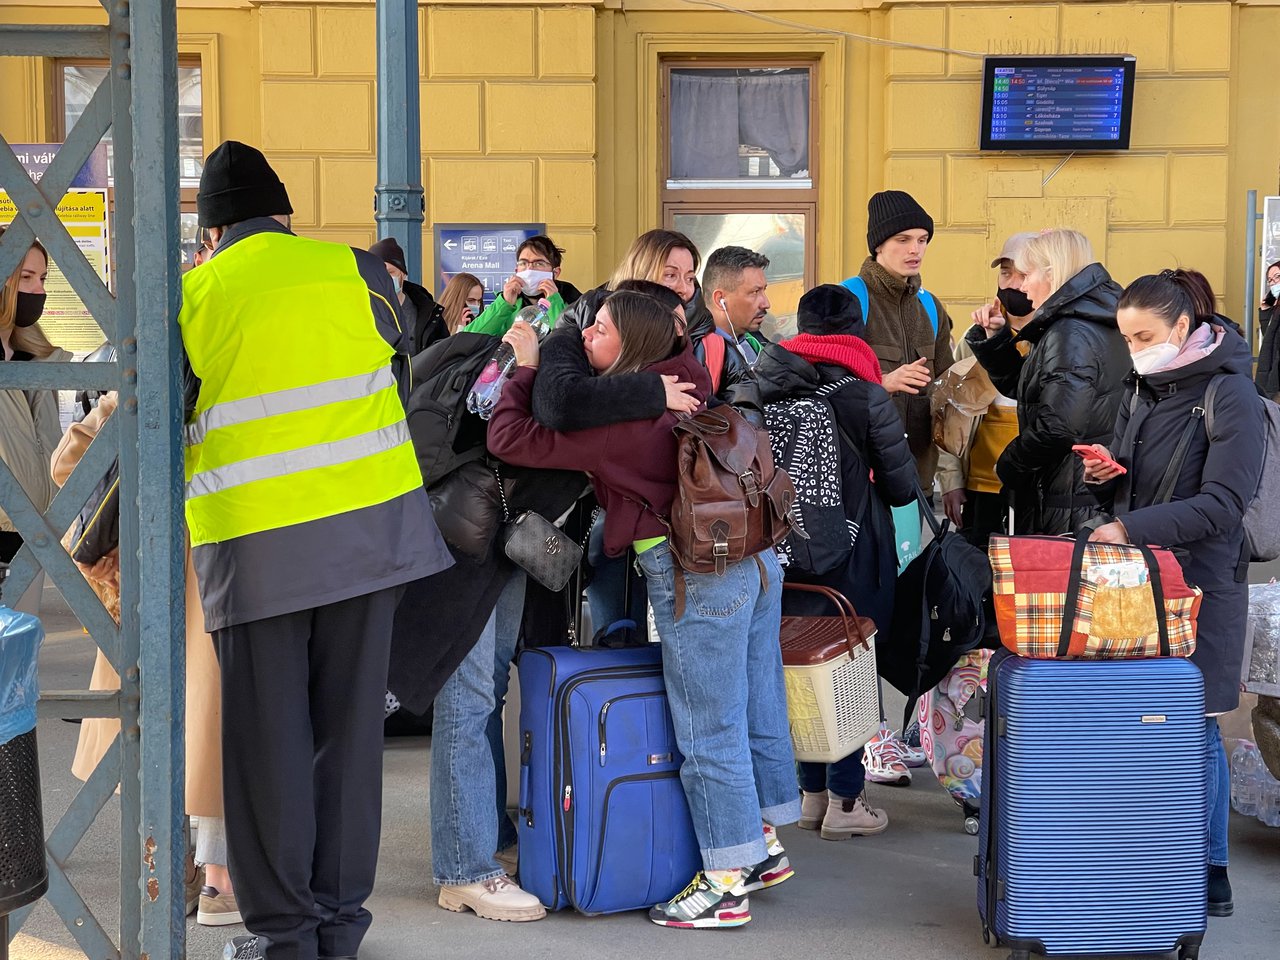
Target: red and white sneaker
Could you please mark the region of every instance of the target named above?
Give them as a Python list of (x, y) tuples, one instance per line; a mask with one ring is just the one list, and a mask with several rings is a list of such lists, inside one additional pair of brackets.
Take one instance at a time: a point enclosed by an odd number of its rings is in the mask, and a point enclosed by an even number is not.
[(864, 746), (863, 761), (866, 772), (866, 779), (879, 784), (901, 786), (908, 786), (912, 781), (912, 775), (903, 752), (901, 742), (888, 727), (887, 723), (882, 721), (879, 732)]

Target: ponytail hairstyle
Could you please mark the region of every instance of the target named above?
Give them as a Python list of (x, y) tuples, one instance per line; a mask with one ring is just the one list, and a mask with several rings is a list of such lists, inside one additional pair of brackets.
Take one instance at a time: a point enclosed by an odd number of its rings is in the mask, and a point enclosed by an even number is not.
[(630, 291), (620, 291), (609, 297), (606, 304), (621, 341), (621, 348), (618, 358), (602, 375), (606, 376), (640, 371), (671, 356), (676, 351), (685, 347), (685, 336), (676, 332), (677, 317), (672, 310), (654, 296)]
[[(1165, 269), (1158, 274), (1142, 276), (1131, 283), (1122, 294), (1117, 309), (1129, 308), (1143, 310), (1155, 314), (1167, 328), (1173, 328), (1183, 315), (1189, 318), (1188, 334), (1212, 316), (1212, 293), (1205, 278), (1197, 272), (1179, 269)], [(1202, 313), (1205, 290), (1208, 290), (1209, 313), (1207, 317)]]

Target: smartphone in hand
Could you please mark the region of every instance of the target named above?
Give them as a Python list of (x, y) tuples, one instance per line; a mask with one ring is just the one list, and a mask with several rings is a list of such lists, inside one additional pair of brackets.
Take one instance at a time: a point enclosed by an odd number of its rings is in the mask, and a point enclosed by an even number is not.
[(1092, 445), (1082, 445), (1078, 444), (1072, 446), (1072, 450), (1083, 459), (1097, 462), (1114, 467), (1121, 474), (1127, 473), (1127, 469), (1112, 459), (1101, 454)]

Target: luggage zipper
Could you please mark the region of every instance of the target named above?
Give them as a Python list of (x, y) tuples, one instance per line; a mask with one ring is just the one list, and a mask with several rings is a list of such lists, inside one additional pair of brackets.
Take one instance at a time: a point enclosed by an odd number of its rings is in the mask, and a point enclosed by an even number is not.
[[(996, 758), (999, 748), (997, 740), (1003, 733), (1002, 719), (999, 715), (998, 698), (998, 676), (1003, 660), (988, 671), (988, 688), (984, 702), (983, 717), (991, 736), (991, 750), (984, 750), (983, 762), (988, 766), (989, 776), (987, 796), (987, 825), (985, 857), (986, 861), (986, 912), (983, 918), (983, 941), (989, 944), (994, 933), (998, 894), (1003, 892), (998, 889), (997, 876), (997, 801), (999, 794), (997, 779), (998, 770)], [(1000, 936), (996, 933), (997, 942)]]
[(656, 691), (648, 693), (637, 693), (627, 694), (605, 701), (602, 705), (598, 718), (599, 762), (602, 768), (606, 763), (607, 747), (606, 722), (608, 712), (612, 705), (622, 700), (653, 697), (658, 695)]
[(561, 770), (564, 786), (561, 815), (555, 818), (557, 861), (563, 866), (564, 892), (569, 897), (572, 885), (573, 818), (568, 815), (572, 805), (571, 801), (573, 777), (571, 752), (566, 748), (569, 741), (569, 699), (573, 691), (582, 684), (598, 680), (621, 680), (646, 677), (661, 676), (661, 667), (638, 665), (623, 667), (607, 667), (585, 672), (565, 683), (556, 696), (553, 714), (557, 719), (553, 753), (553, 770)]
[[(520, 762), (522, 769), (530, 766), (532, 746), (532, 732), (526, 729), (523, 734)], [(518, 810), (518, 815), (524, 818), (528, 827), (533, 827), (534, 823), (532, 803), (532, 798), (529, 798), (531, 806)]]
[[(604, 852), (604, 842), (607, 834), (609, 802), (612, 793), (616, 787), (629, 783), (679, 778), (679, 773), (676, 769), (670, 771), (627, 775), (611, 781), (606, 788), (602, 805), (603, 815), (595, 861), (598, 866), (602, 860)], [(568, 873), (570, 888), (567, 893), (570, 904), (577, 910), (587, 916), (601, 915), (582, 910), (572, 885), (572, 873)]]

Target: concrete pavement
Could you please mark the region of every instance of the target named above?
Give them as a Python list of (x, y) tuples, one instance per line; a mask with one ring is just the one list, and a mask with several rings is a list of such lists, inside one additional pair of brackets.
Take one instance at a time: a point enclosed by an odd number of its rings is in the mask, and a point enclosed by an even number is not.
[[(976, 910), (972, 862), (977, 840), (964, 834), (960, 813), (927, 769), (918, 772), (911, 788), (870, 787), (872, 801), (890, 812), (891, 827), (881, 836), (833, 843), (790, 827), (780, 832), (797, 872), (794, 880), (752, 898), (753, 922), (740, 930), (715, 933), (668, 930), (651, 925), (640, 913), (590, 919), (565, 912), (531, 924), (496, 923), (438, 909), (430, 878), (427, 815), (429, 738), (388, 740), (385, 757), (384, 821), (378, 882), (370, 906), (375, 921), (361, 954), (363, 960), (416, 960), (436, 956), (467, 960), (511, 955), (524, 960), (573, 960), (590, 957), (676, 958), (708, 950), (739, 956), (895, 960), (1002, 960), (1008, 953), (983, 946)], [(1205, 960), (1274, 960), (1280, 953), (1280, 831), (1232, 814), (1232, 871), (1236, 916), (1211, 922), (1202, 955)], [(71, 876), (106, 929), (115, 932), (118, 912), (118, 804), (112, 799), (69, 862)], [(47, 588), (45, 618), (50, 633), (41, 656), (41, 682), (48, 690), (87, 686), (94, 650), (53, 589)], [(79, 727), (48, 719), (38, 727), (47, 830), (51, 829), (80, 786), (68, 772)], [(74, 960), (82, 955), (48, 904), (40, 903), (14, 945), (14, 960)], [(208, 928), (188, 923), (188, 957), (215, 960), (228, 936), (244, 932), (243, 927)]]

